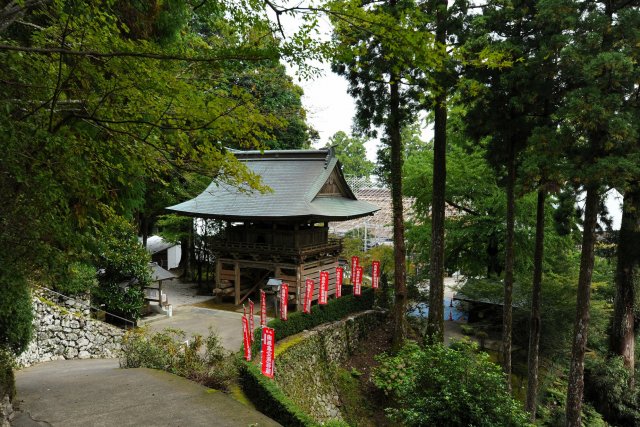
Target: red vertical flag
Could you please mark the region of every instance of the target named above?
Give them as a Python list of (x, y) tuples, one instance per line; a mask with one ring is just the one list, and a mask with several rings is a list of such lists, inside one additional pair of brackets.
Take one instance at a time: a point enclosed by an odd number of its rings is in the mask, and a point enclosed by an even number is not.
[(314, 288), (314, 282), (311, 278), (306, 280), (305, 289), (305, 296), (303, 308), (303, 312), (306, 313), (310, 313), (313, 294)]
[(280, 319), (286, 321), (288, 318), (288, 284), (283, 283), (280, 288)]
[(362, 280), (363, 272), (363, 268), (359, 266), (356, 269), (355, 279), (354, 290), (354, 295), (359, 296), (361, 295)]
[(344, 272), (342, 267), (337, 267), (336, 270), (336, 298), (340, 298), (341, 296), (343, 280), (343, 272)]
[(254, 340), (253, 332), (255, 327), (254, 322), (254, 305), (253, 301), (249, 299), (249, 310), (250, 314), (249, 319), (249, 323), (250, 339), (252, 343)]
[(248, 321), (245, 315), (242, 318), (243, 336), (244, 356), (247, 361), (250, 361), (252, 357), (251, 352), (251, 344), (249, 328)]
[(379, 287), (380, 269), (380, 262), (378, 261), (373, 261), (372, 264), (372, 288), (376, 289)]
[(274, 329), (266, 327), (262, 329), (262, 349), (261, 353), (262, 357), (261, 362), (261, 368), (262, 374), (270, 378), (274, 378), (274, 356), (275, 338)]
[(328, 294), (328, 272), (320, 272), (319, 293), (319, 299), (318, 304), (323, 305), (327, 304)]
[(267, 326), (266, 325), (266, 295), (263, 289), (260, 292), (261, 303), (260, 312), (260, 323), (261, 327)]
[(355, 285), (356, 272), (357, 268), (359, 265), (359, 258), (356, 256), (352, 256), (351, 259), (351, 285)]

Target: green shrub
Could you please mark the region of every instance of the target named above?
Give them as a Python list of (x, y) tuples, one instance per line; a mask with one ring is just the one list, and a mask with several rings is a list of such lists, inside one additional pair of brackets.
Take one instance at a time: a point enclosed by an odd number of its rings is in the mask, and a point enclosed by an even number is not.
[(3, 266), (0, 265), (0, 298), (0, 349), (5, 348), (17, 354), (22, 353), (27, 347), (32, 337), (32, 328), (33, 312), (32, 301), (28, 285), (22, 276), (18, 274), (14, 274), (9, 271), (3, 270)]
[[(92, 295), (94, 305), (103, 306), (104, 310), (121, 317), (134, 320), (140, 317), (140, 310), (144, 303), (144, 294), (142, 289), (150, 284), (151, 276), (149, 267), (150, 255), (138, 241), (134, 228), (123, 219), (114, 218), (97, 232), (94, 250), (95, 264), (101, 269), (98, 278), (98, 286)], [(123, 282), (127, 287), (120, 286)]]
[(527, 414), (506, 390), (503, 374), (499, 366), (491, 362), (487, 353), (477, 352), (477, 346), (467, 341), (461, 341), (453, 349), (440, 344), (421, 347), (414, 342), (407, 343), (397, 355), (384, 355), (379, 357), (380, 365), (374, 370), (373, 377), (374, 384), (392, 398), (396, 405), (385, 410), (393, 419), (407, 426), (434, 426), (438, 425), (455, 426), (529, 426)]
[(65, 295), (70, 295), (72, 296), (82, 294), (91, 291), (96, 287), (98, 283), (96, 270), (94, 266), (88, 264), (77, 262), (73, 262), (68, 264), (67, 268), (56, 278), (54, 288), (57, 291)]
[(242, 361), (240, 371), (240, 383), (245, 393), (259, 411), (267, 415), (284, 426), (298, 427), (319, 425), (315, 421), (306, 414), (299, 408), (284, 394), (273, 380), (263, 376), (258, 367), (250, 362)]
[[(176, 329), (166, 329), (161, 332), (150, 334), (143, 328), (127, 331), (123, 339), (120, 366), (124, 368), (133, 368), (144, 367), (162, 370), (178, 375), (212, 388), (228, 390), (230, 386), (237, 376), (237, 369), (232, 355), (222, 347), (219, 337), (211, 329), (209, 335), (205, 340), (199, 335), (192, 336), (185, 344), (186, 336), (184, 332)], [(202, 351), (204, 345), (204, 356)]]
[[(374, 301), (374, 291), (370, 288), (364, 288), (361, 296), (356, 296), (349, 294), (337, 299), (332, 299), (325, 305), (316, 305), (312, 306), (311, 313), (295, 312), (289, 314), (287, 322), (279, 319), (274, 319), (268, 322), (268, 326), (275, 329), (275, 338), (276, 342), (287, 337), (315, 327), (324, 323), (337, 321), (351, 314), (372, 309)], [(253, 354), (258, 354), (261, 338), (261, 330), (257, 329), (254, 333), (254, 341), (252, 347)], [(350, 293), (350, 287), (345, 286), (345, 292)]]
[(629, 387), (629, 382), (631, 378), (630, 372), (625, 367), (622, 357), (612, 356), (608, 357), (597, 357), (588, 359), (585, 368), (585, 399), (591, 402), (596, 409), (602, 414), (607, 421), (615, 425), (640, 425), (640, 399), (638, 393), (638, 389)]
[(0, 348), (0, 401), (7, 395), (11, 401), (15, 396), (15, 380), (13, 370), (14, 362), (11, 353)]

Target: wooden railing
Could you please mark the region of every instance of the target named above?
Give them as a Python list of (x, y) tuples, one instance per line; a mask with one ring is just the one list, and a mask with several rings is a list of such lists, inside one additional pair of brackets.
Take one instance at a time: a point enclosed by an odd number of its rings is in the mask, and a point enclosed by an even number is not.
[(287, 256), (310, 256), (321, 253), (339, 253), (342, 249), (342, 240), (337, 238), (329, 238), (327, 242), (318, 244), (309, 245), (298, 248), (259, 243), (249, 243), (245, 242), (229, 241), (222, 239), (212, 239), (210, 243), (210, 247), (213, 251), (234, 252), (240, 253), (263, 254)]

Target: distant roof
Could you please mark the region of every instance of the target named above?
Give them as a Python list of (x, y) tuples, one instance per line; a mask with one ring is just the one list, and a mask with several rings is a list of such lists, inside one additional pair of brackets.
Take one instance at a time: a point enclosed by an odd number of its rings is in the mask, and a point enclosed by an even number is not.
[(281, 220), (340, 221), (371, 215), (380, 208), (367, 202), (358, 200), (349, 187), (345, 180), (336, 157), (331, 149), (321, 150), (277, 150), (261, 152), (253, 151), (235, 152), (236, 157), (252, 171), (261, 177), (263, 183), (273, 190), (262, 194), (256, 191), (246, 193), (232, 186), (214, 181), (197, 198), (166, 208), (170, 212), (202, 218), (213, 218), (233, 221), (256, 220)]
[[(391, 192), (389, 188), (379, 188), (365, 187), (360, 189), (355, 193), (359, 199), (370, 203), (378, 207), (378, 211), (372, 217), (368, 218), (356, 219), (338, 223), (331, 223), (329, 226), (332, 232), (339, 235), (343, 235), (352, 230), (358, 229), (366, 227), (368, 238), (370, 242), (377, 241), (378, 244), (384, 241), (390, 241), (393, 237), (393, 214)], [(411, 220), (413, 217), (413, 210), (414, 198), (403, 197), (403, 207), (405, 220)]]
[(162, 251), (177, 245), (176, 243), (165, 241), (162, 237), (157, 235), (153, 235), (148, 237), (147, 242), (147, 249), (151, 254), (155, 254)]
[(153, 282), (171, 279), (178, 277), (169, 271), (161, 267), (155, 262), (149, 262), (149, 268), (151, 271), (152, 280)]

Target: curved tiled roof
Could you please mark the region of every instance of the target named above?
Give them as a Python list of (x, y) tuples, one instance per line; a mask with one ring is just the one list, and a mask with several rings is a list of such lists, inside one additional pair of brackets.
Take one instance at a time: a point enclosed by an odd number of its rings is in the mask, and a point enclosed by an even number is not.
[[(237, 188), (223, 183), (212, 182), (205, 191), (194, 199), (166, 208), (170, 212), (197, 217), (212, 218), (234, 221), (286, 220), (339, 221), (357, 218), (372, 214), (380, 208), (369, 203), (358, 200), (348, 186), (342, 174), (339, 163), (331, 150), (279, 150), (260, 152), (256, 151), (236, 152), (236, 157), (252, 171), (261, 177), (262, 182), (273, 191), (265, 193), (241, 191)], [(341, 194), (319, 194), (331, 176), (340, 181)]]

